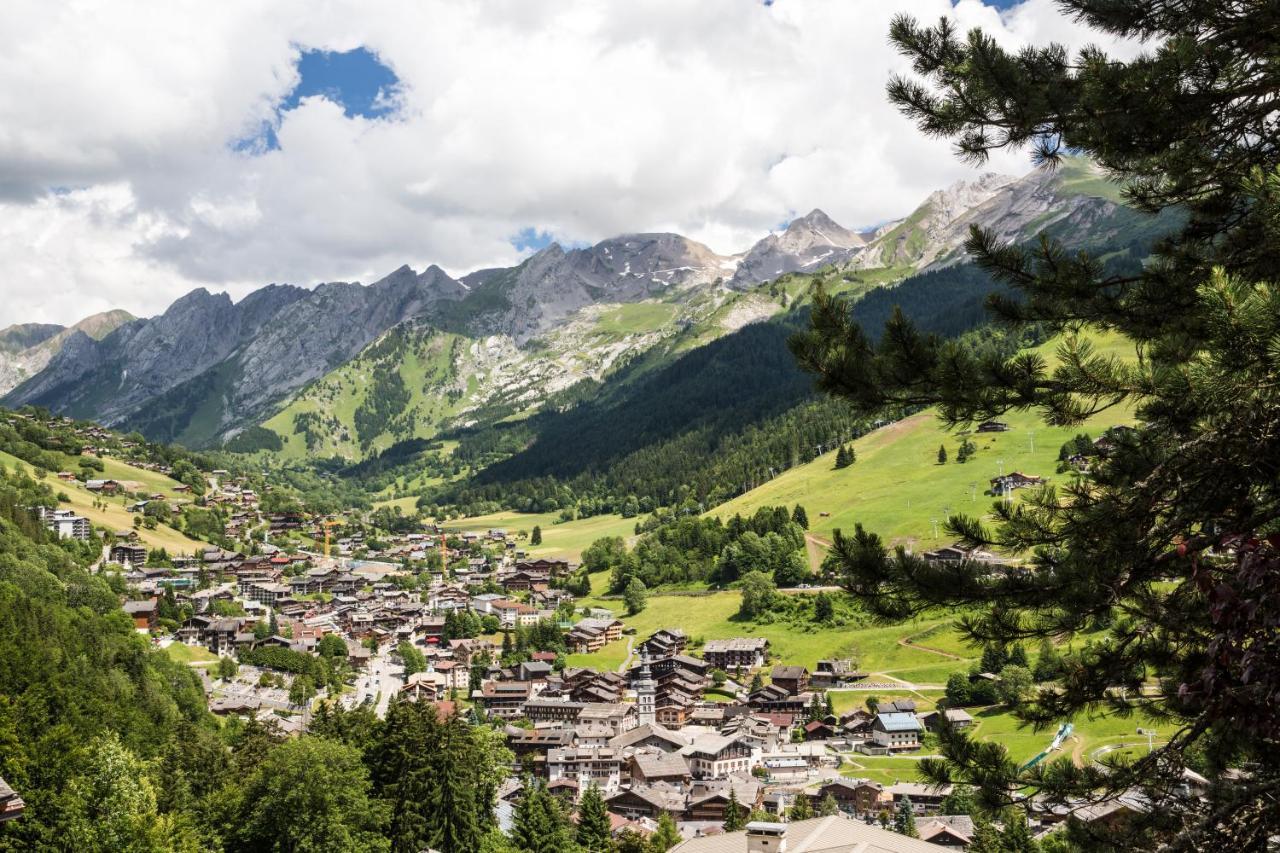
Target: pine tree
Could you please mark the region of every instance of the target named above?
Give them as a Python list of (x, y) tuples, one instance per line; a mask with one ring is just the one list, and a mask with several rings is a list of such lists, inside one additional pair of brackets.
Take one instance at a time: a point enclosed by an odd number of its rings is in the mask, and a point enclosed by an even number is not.
[(793, 510), (792, 517), (792, 521), (804, 530), (809, 530), (809, 522), (805, 508), (801, 504), (796, 504)]
[(823, 797), (819, 804), (818, 811), (818, 816), (823, 817), (834, 816), (839, 813), (839, 808), (838, 804), (832, 795), (829, 793)]
[(664, 811), (659, 817), (657, 829), (649, 840), (650, 849), (658, 853), (664, 853), (679, 843), (682, 839), (675, 822), (669, 813)]
[(948, 456), (944, 445), (940, 444), (937, 453), (937, 462), (940, 466), (946, 464)]
[(543, 540), (542, 533), (540, 525), (536, 525), (532, 528), (532, 532), (530, 538), (530, 545), (535, 546), (541, 545)]
[(913, 806), (909, 797), (904, 796), (897, 807), (893, 820), (893, 831), (899, 834), (911, 837), (919, 837), (915, 822)]
[(811, 801), (808, 795), (803, 792), (797, 794), (793, 804), (789, 810), (787, 815), (789, 820), (794, 821), (806, 820), (812, 818), (814, 814)]
[(590, 853), (603, 853), (610, 849), (611, 835), (611, 825), (605, 803), (596, 784), (589, 783), (578, 804), (578, 820), (576, 838), (577, 844)]
[(1062, 669), (1062, 663), (1061, 658), (1051, 638), (1044, 638), (1041, 642), (1033, 671), (1034, 680), (1039, 683), (1054, 680), (1060, 676)]
[(740, 830), (744, 828), (745, 822), (735, 788), (731, 786), (729, 798), (726, 806), (725, 817), (723, 828), (725, 832), (732, 832)]
[[(1159, 216), (1136, 221), (1143, 234), (1115, 255), (1110, 245), (1065, 246), (1050, 233), (1015, 247), (978, 228), (966, 246), (977, 265), (1005, 288), (987, 302), (996, 318), (1016, 329), (1037, 327), (1065, 335), (1055, 360), (973, 350), (920, 332), (899, 312), (874, 342), (854, 323), (844, 300), (815, 292), (809, 329), (792, 339), (792, 350), (824, 387), (865, 411), (937, 405), (944, 422), (957, 427), (1019, 411), (1037, 411), (1056, 426), (1074, 426), (1103, 411), (1134, 411), (1141, 427), (1114, 436), (1088, 475), (997, 512), (994, 526), (958, 514), (947, 522), (965, 544), (1025, 554), (1033, 582), (996, 572), (981, 579), (886, 546), (874, 532), (858, 528), (833, 542), (847, 586), (881, 617), (902, 618), (943, 608), (966, 609), (965, 631), (976, 643), (1038, 642), (1098, 623), (1108, 635), (1068, 658), (1062, 679), (1015, 712), (1024, 722), (1051, 723), (1125, 700), (1124, 712), (1151, 712), (1182, 731), (1152, 757), (1106, 773), (1042, 774), (969, 748), (966, 738), (943, 739), (944, 760), (921, 767), (930, 780), (982, 782), (982, 799), (997, 803), (1014, 791), (1079, 802), (1134, 787), (1161, 792), (1147, 812), (1126, 823), (1153, 848), (1172, 838), (1182, 847), (1253, 848), (1280, 830), (1280, 819), (1268, 798), (1280, 783), (1280, 716), (1274, 712), (1280, 667), (1262, 666), (1261, 646), (1280, 622), (1280, 598), (1263, 593), (1280, 585), (1280, 549), (1266, 537), (1280, 526), (1280, 428), (1279, 289), (1280, 184), (1275, 102), (1280, 76), (1269, 34), (1276, 28), (1269, 3), (1152, 4), (1141, 0), (1062, 0), (1059, 7), (1083, 26), (1144, 43), (1144, 52), (1120, 60), (1093, 46), (1075, 53), (1057, 44), (1008, 49), (982, 32), (961, 33), (951, 19), (926, 27), (903, 15), (895, 18), (889, 35), (915, 76), (892, 78), (888, 96), (927, 134), (951, 138), (962, 156), (979, 163), (996, 150), (1033, 148), (1038, 163), (1060, 167), (1068, 154), (1088, 156), (1136, 209)], [(1191, 755), (1210, 764), (1255, 763), (1250, 779), (1215, 777), (1208, 797), (1185, 797), (1177, 777)], [(1088, 341), (1101, 330), (1135, 342), (1142, 360), (1102, 358)], [(1165, 689), (1142, 691), (1146, 677), (1159, 674)]]
[(1029, 664), (1025, 648), (1022, 643), (1015, 643), (1010, 651), (1007, 664), (1019, 666), (1025, 668), (1029, 667)]
[(835, 460), (834, 466), (837, 470), (845, 468), (852, 464), (852, 461), (850, 449), (845, 445), (841, 445), (838, 449)]

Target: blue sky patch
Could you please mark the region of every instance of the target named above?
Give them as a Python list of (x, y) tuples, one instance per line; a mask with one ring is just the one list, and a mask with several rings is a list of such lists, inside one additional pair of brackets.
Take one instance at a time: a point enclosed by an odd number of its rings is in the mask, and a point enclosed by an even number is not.
[(537, 252), (547, 247), (554, 240), (550, 232), (540, 231), (531, 226), (522, 229), (509, 239), (510, 244), (519, 252)]
[(347, 117), (379, 118), (395, 113), (400, 80), (391, 69), (380, 60), (377, 54), (363, 47), (344, 52), (302, 49), (297, 64), (299, 82), (277, 106), (273, 118), (263, 122), (257, 133), (231, 143), (234, 150), (251, 153), (260, 153), (280, 148), (276, 131), (282, 114), (297, 107), (304, 98), (318, 96), (323, 97), (342, 107)]

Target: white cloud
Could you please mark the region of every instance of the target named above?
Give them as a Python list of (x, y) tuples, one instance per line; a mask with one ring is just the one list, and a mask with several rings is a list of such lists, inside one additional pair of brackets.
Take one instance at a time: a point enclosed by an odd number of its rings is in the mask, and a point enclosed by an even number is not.
[[(110, 306), (152, 314), (195, 285), (229, 289), (235, 296), (271, 281), (371, 280), (405, 262), (420, 268), (433, 261), (455, 273), (519, 258), (507, 240), (528, 225), (566, 240), (594, 241), (627, 230), (678, 230), (724, 251), (739, 251), (780, 221), (818, 206), (851, 227), (905, 214), (930, 191), (971, 174), (942, 140), (925, 139), (884, 100), (884, 81), (906, 64), (885, 42), (889, 19), (898, 10), (928, 21), (952, 13), (965, 27), (981, 25), (1009, 44), (1054, 39), (1079, 47), (1085, 31), (1060, 16), (1050, 0), (1031, 0), (1003, 15), (975, 0), (888, 0), (882, 3), (781, 0), (768, 7), (751, 0), (633, 0), (629, 3), (413, 0), (372, 7), (350, 0), (280, 2), (55, 3), (8, 2), (0, 12), (0, 261), (5, 271), (0, 321), (70, 321)], [(350, 118), (324, 97), (309, 98), (280, 120), (280, 149), (251, 156), (228, 145), (259, 127), (296, 83), (300, 47), (346, 50), (362, 45), (376, 52), (400, 76), (400, 87), (381, 95), (400, 107), (393, 120)], [(1009, 154), (991, 165), (1002, 170), (1026, 169), (1026, 158)]]

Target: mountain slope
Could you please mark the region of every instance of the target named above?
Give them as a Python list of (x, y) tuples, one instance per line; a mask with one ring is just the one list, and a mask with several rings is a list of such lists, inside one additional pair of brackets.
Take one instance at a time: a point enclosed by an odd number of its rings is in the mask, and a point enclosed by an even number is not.
[(860, 234), (842, 227), (820, 210), (815, 209), (805, 216), (794, 220), (780, 234), (771, 234), (755, 244), (743, 257), (732, 280), (733, 286), (740, 287), (772, 280), (789, 272), (813, 270), (821, 266), (842, 264), (851, 261), (867, 244)]
[[(306, 446), (354, 459), (408, 438), (425, 438), (472, 421), (492, 422), (537, 411), (547, 398), (585, 382), (600, 382), (634, 360), (654, 370), (749, 323), (768, 319), (804, 296), (785, 278), (830, 268), (842, 279), (855, 274), (878, 283), (896, 283), (914, 271), (962, 266), (962, 244), (972, 223), (1022, 243), (1045, 230), (1073, 245), (1108, 243), (1108, 251), (1126, 255), (1152, 232), (1140, 215), (1118, 204), (1116, 191), (1086, 162), (1069, 159), (1060, 171), (1037, 171), (1021, 178), (992, 175), (933, 194), (910, 217), (867, 236), (840, 226), (818, 209), (759, 241), (741, 256), (721, 256), (696, 241), (670, 233), (630, 234), (569, 251), (553, 243), (515, 267), (481, 270), (456, 280), (435, 266), (419, 274), (405, 266), (369, 286), (337, 282), (310, 289), (272, 284), (238, 302), (197, 289), (156, 318), (129, 321), (104, 336), (78, 329), (56, 331), (37, 347), (58, 343), (47, 364), (0, 401), (8, 405), (31, 403), (194, 446), (216, 445), (266, 421), (285, 442), (285, 456), (304, 456)], [(403, 324), (457, 336), (448, 382), (409, 388), (420, 376), (399, 371), (416, 411), (383, 414), (356, 430), (355, 413), (370, 395), (355, 382), (364, 366), (334, 374)], [(867, 306), (905, 301), (963, 331), (980, 318), (983, 289), (969, 271), (949, 280), (948, 288), (907, 284), (889, 294), (868, 293)], [(311, 416), (307, 390), (320, 382), (336, 395), (321, 425)], [(50, 329), (13, 330), (13, 341), (42, 338)], [(427, 401), (428, 392), (448, 394), (447, 402)], [(423, 354), (424, 342), (404, 350)]]
[(95, 340), (100, 340), (120, 326), (134, 319), (128, 312), (117, 309), (92, 315), (69, 327), (52, 324), (25, 324), (12, 326), (0, 332), (0, 394), (5, 394), (30, 377), (42, 371), (73, 335), (81, 333)]
[[(1060, 446), (1083, 431), (1095, 439), (1110, 426), (1132, 423), (1132, 414), (1126, 409), (1103, 413), (1074, 428), (1047, 427), (1036, 412), (1012, 412), (1001, 418), (1011, 428), (1006, 432), (970, 434), (978, 451), (966, 464), (954, 461), (962, 434), (945, 430), (932, 408), (876, 430), (852, 442), (857, 461), (847, 469), (834, 469), (835, 452), (828, 452), (714, 508), (709, 514), (726, 519), (737, 513), (748, 516), (761, 506), (802, 504), (806, 509), (813, 535), (828, 542), (835, 528), (850, 534), (856, 522), (881, 535), (889, 544), (902, 544), (920, 550), (951, 542), (941, 525), (951, 512), (979, 516), (987, 514), (995, 498), (987, 494), (991, 477), (1016, 471), (1060, 481), (1070, 476), (1055, 474)], [(1094, 340), (1099, 352), (1122, 358), (1133, 356), (1133, 349), (1117, 336), (1105, 336)], [(1052, 362), (1057, 340), (1040, 345), (1036, 350)], [(938, 446), (946, 447), (950, 461), (940, 466), (937, 462)]]

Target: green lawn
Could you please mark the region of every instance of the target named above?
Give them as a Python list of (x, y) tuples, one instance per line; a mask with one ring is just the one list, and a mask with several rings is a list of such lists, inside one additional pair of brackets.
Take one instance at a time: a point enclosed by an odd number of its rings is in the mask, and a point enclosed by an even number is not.
[(520, 548), (535, 556), (562, 558), (577, 561), (582, 552), (597, 539), (608, 536), (620, 536), (629, 541), (634, 538), (635, 519), (624, 518), (619, 515), (603, 515), (567, 522), (559, 522), (559, 513), (526, 514), (506, 511), (479, 516), (444, 521), (448, 529), (482, 532), (492, 528), (505, 529), (510, 535), (520, 531), (530, 533), (535, 525), (541, 527), (543, 542), (538, 546), (529, 545), (527, 539), (519, 540)]
[[(950, 617), (927, 619), (900, 625), (829, 629), (780, 622), (769, 624), (736, 621), (741, 598), (737, 591), (690, 590), (687, 594), (651, 593), (645, 610), (633, 616), (623, 615), (622, 600), (602, 597), (609, 579), (604, 572), (592, 576), (593, 595), (581, 600), (578, 605), (610, 608), (628, 625), (635, 628), (641, 640), (662, 627), (682, 628), (694, 641), (738, 637), (765, 637), (770, 640), (771, 653), (780, 661), (790, 664), (801, 664), (813, 669), (819, 659), (854, 656), (860, 669), (925, 684), (944, 683), (947, 674), (958, 669), (968, 670), (970, 659), (955, 660), (898, 642), (903, 638), (936, 627), (943, 635), (952, 631)], [(601, 668), (618, 665), (625, 653), (625, 639), (593, 655), (574, 656), (574, 665), (589, 665)]]
[(172, 643), (162, 650), (175, 662), (187, 664), (217, 662), (218, 656), (202, 646), (189, 646), (182, 643)]
[[(1107, 745), (1125, 747), (1109, 754), (1136, 757), (1146, 754), (1147, 738), (1135, 732), (1138, 727), (1155, 729), (1161, 734), (1154, 739), (1157, 746), (1174, 730), (1171, 726), (1157, 724), (1136, 715), (1127, 719), (1110, 716), (1093, 719), (1081, 718), (1074, 720), (1074, 734), (1049, 759), (1069, 758), (1078, 763), (1087, 762), (1098, 748)], [(976, 722), (972, 732), (979, 740), (993, 740), (1003, 745), (1015, 760), (1024, 763), (1051, 745), (1057, 727), (1039, 731), (1022, 727), (1009, 711), (998, 708), (969, 709)], [(870, 778), (888, 784), (900, 781), (920, 781), (917, 775), (918, 759), (932, 751), (926, 748), (915, 755), (885, 756), (864, 756), (855, 754), (847, 757), (840, 771), (846, 776)], [(837, 694), (836, 705), (841, 711), (844, 697)], [(885, 694), (876, 694), (882, 698), (896, 698)], [(926, 707), (917, 699), (918, 707)]]

